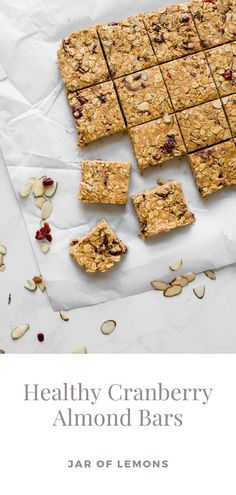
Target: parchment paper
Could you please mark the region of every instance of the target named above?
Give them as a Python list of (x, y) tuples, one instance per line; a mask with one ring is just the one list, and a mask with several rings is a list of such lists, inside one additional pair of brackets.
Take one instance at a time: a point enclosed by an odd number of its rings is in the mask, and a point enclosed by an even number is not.
[[(150, 290), (150, 281), (156, 278), (170, 280), (173, 276), (169, 269), (169, 264), (179, 258), (183, 259), (182, 273), (190, 270), (197, 272), (230, 264), (236, 261), (236, 231), (234, 215), (236, 204), (235, 189), (225, 190), (219, 193), (206, 202), (201, 199), (195, 185), (186, 159), (169, 161), (160, 169), (153, 169), (140, 176), (128, 136), (123, 134), (105, 138), (81, 150), (76, 145), (77, 138), (73, 120), (65, 98), (65, 90), (59, 76), (56, 61), (56, 51), (61, 39), (72, 31), (100, 22), (119, 19), (144, 11), (150, 11), (164, 5), (157, 1), (98, 0), (94, 1), (58, 0), (24, 1), (24, 6), (7, 0), (1, 0), (0, 61), (2, 65), (0, 87), (0, 137), (3, 154), (25, 221), (40, 270), (45, 279), (49, 298), (54, 309), (67, 309), (89, 305)], [(132, 165), (130, 194), (155, 186), (157, 177), (181, 180), (188, 203), (196, 218), (195, 225), (175, 231), (145, 242), (137, 236), (139, 226), (131, 204), (124, 206), (82, 205), (77, 198), (80, 177), (79, 160), (87, 158), (130, 161)], [(84, 235), (100, 218), (105, 218), (129, 248), (127, 256), (114, 268), (103, 274), (87, 274), (77, 267), (68, 255), (68, 246), (70, 238)], [(21, 183), (29, 177), (45, 175), (59, 182), (58, 190), (53, 199), (53, 212), (50, 218), (53, 240), (50, 251), (45, 255), (40, 252), (38, 242), (33, 239), (39, 225), (40, 211), (35, 206), (31, 198), (20, 199), (18, 194)]]

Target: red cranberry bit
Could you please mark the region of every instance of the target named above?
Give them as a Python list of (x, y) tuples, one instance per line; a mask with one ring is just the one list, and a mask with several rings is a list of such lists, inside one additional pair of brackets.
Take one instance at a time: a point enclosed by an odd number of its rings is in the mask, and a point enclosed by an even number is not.
[(184, 42), (182, 45), (183, 49), (188, 50), (192, 50), (192, 48), (190, 47), (188, 42)]
[(233, 76), (233, 72), (230, 68), (229, 70), (226, 70), (223, 75), (224, 79), (227, 80), (232, 80)]
[(100, 103), (106, 103), (106, 95), (102, 94), (98, 95), (98, 99), (102, 102)]
[(48, 223), (44, 223), (44, 227), (46, 231), (47, 234), (51, 232), (51, 229)]
[(77, 96), (77, 98), (80, 104), (83, 105), (86, 103), (87, 103), (88, 100), (84, 97), (82, 96)]
[(154, 39), (155, 42), (159, 44), (163, 44), (161, 43), (165, 42), (164, 36), (162, 34), (160, 35)]
[(184, 15), (181, 19), (181, 21), (180, 19), (181, 23), (186, 23), (187, 24), (189, 22), (190, 18), (188, 15)]
[(47, 234), (46, 237), (46, 239), (49, 241), (47, 242), (52, 242), (52, 238), (51, 234)]
[(40, 240), (42, 240), (46, 238), (47, 232), (45, 228), (42, 228), (37, 231), (36, 232), (35, 239)]
[(50, 186), (52, 186), (54, 184), (54, 180), (50, 178), (45, 178), (43, 181), (43, 185), (47, 187)]
[(74, 107), (72, 108), (73, 116), (76, 118), (74, 119), (78, 119), (82, 117), (83, 116), (83, 112), (82, 109), (78, 109)]
[(158, 33), (159, 31), (160, 33), (161, 27), (155, 24), (152, 25), (153, 31), (154, 31)]
[(42, 333), (38, 333), (37, 336), (39, 342), (43, 342), (45, 337), (44, 338), (44, 334)]
[(172, 154), (173, 151), (176, 147), (176, 142), (175, 135), (173, 134), (168, 134), (167, 137), (166, 141), (162, 149), (164, 149), (167, 153)]
[(202, 0), (206, 3), (210, 3), (214, 4), (215, 2), (215, 0)]

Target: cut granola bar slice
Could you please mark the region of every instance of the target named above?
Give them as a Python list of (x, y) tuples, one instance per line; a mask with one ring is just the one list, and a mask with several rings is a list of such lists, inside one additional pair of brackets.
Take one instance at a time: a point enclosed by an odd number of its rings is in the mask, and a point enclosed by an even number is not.
[(191, 13), (192, 13), (197, 30), (201, 40), (202, 48), (208, 48), (222, 44), (228, 41), (232, 41), (236, 39), (236, 21), (235, 0), (194, 0), (189, 5)]
[(115, 83), (126, 120), (129, 127), (137, 125), (163, 116), (164, 114), (173, 112), (169, 97), (164, 83), (160, 68), (156, 66), (128, 76), (117, 79)]
[(140, 70), (150, 67), (156, 64), (156, 59), (143, 22), (142, 20), (142, 16), (138, 15), (127, 19), (98, 26), (98, 31), (103, 47), (111, 73), (112, 77), (117, 78), (131, 73)]
[(134, 150), (140, 170), (144, 169), (147, 167), (159, 166), (163, 162), (171, 158), (183, 155), (186, 151), (175, 115), (166, 115), (164, 118), (148, 122), (129, 129), (129, 133), (131, 137)]
[(110, 79), (108, 68), (103, 55), (99, 39), (95, 28), (92, 27), (78, 32), (71, 33), (68, 37), (63, 40), (58, 52), (58, 62), (62, 77), (63, 80), (68, 90), (73, 91), (77, 89), (81, 89), (91, 85), (99, 83)]
[(236, 184), (236, 140), (231, 140), (216, 145), (189, 155), (188, 159), (192, 169), (195, 181), (200, 193), (204, 198), (221, 189)]
[(193, 53), (201, 49), (200, 41), (190, 12), (187, 4), (183, 4), (181, 5), (171, 5), (166, 7), (159, 11), (149, 14), (144, 14), (143, 18), (153, 46), (158, 62), (160, 63), (175, 59), (188, 54)]
[(226, 120), (223, 108), (220, 99), (205, 103), (182, 111), (177, 114), (177, 117), (187, 150), (189, 152), (209, 146), (230, 138), (231, 136), (230, 130)]
[(87, 272), (104, 272), (111, 268), (120, 261), (123, 256), (127, 251), (127, 247), (117, 236), (105, 220), (101, 220), (87, 235), (80, 239), (72, 239), (70, 242), (70, 254), (76, 263)]
[(229, 43), (222, 46), (216, 47), (212, 49), (205, 52), (207, 57), (208, 62), (216, 85), (218, 89), (220, 96), (227, 95), (236, 92), (236, 42), (232, 43)]
[(67, 97), (76, 123), (76, 127), (79, 135), (78, 145), (82, 146), (100, 138), (106, 136), (119, 132), (125, 129), (125, 125), (114, 87), (112, 82), (106, 82), (80, 91), (70, 92), (67, 93)]
[(144, 239), (166, 232), (176, 228), (194, 224), (195, 218), (189, 209), (184, 197), (183, 191), (180, 182), (176, 181), (169, 182), (166, 182), (164, 185), (155, 187), (156, 188), (146, 190), (131, 197), (141, 227), (140, 236)]
[(87, 160), (80, 163), (82, 173), (80, 185), (80, 192), (79, 197), (83, 202), (113, 204), (126, 204), (128, 200), (128, 195), (130, 172), (130, 163), (126, 162), (119, 162), (99, 161), (100, 160), (91, 161)]
[(234, 94), (229, 96), (222, 98), (222, 101), (223, 105), (228, 121), (233, 137), (235, 137), (236, 135), (236, 94)]

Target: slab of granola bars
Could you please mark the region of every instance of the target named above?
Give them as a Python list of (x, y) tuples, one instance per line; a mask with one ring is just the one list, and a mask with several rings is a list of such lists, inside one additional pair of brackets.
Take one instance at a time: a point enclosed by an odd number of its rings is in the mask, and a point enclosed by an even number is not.
[(224, 96), (236, 92), (236, 42), (232, 43), (229, 43), (212, 49), (205, 52), (216, 85), (219, 92), (220, 96)]
[(88, 234), (81, 239), (75, 238), (70, 241), (70, 254), (76, 263), (87, 272), (104, 272), (111, 268), (115, 265), (120, 262), (122, 257), (127, 251), (127, 247), (117, 236), (105, 220), (101, 220)]
[(80, 161), (81, 171), (80, 191), (79, 195), (80, 201), (91, 203), (116, 204), (126, 204), (128, 200), (128, 194), (131, 163), (125, 162), (114, 162), (94, 160)]
[(236, 140), (231, 140), (194, 153), (188, 156), (189, 162), (191, 166), (196, 183), (200, 193), (205, 198), (225, 187), (236, 185)]
[(236, 136), (236, 93), (229, 96), (222, 98), (222, 101), (223, 107), (225, 111), (232, 134), (233, 138), (234, 137)]
[(141, 227), (140, 236), (144, 239), (166, 232), (176, 228), (193, 224), (195, 220), (194, 216), (189, 209), (184, 197), (183, 191), (180, 182), (176, 181), (172, 181), (170, 182), (166, 182), (164, 185), (153, 188), (132, 196), (132, 201)]

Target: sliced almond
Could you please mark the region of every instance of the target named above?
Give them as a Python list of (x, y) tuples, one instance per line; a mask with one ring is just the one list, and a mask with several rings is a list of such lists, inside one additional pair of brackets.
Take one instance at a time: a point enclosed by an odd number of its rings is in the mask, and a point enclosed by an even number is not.
[(27, 331), (30, 327), (30, 325), (29, 324), (26, 324), (22, 325), (13, 329), (11, 333), (11, 336), (13, 340), (15, 340), (21, 338)]
[(41, 216), (43, 220), (46, 220), (51, 214), (53, 207), (52, 202), (50, 200), (46, 200), (42, 206), (41, 212)]
[(187, 278), (187, 279), (189, 283), (193, 281), (194, 279), (195, 281), (196, 275), (196, 274), (192, 272), (189, 272), (185, 274), (184, 273), (183, 277)]
[(37, 288), (36, 284), (35, 284), (34, 280), (27, 280), (26, 284), (24, 285), (24, 289), (25, 288), (30, 291), (34, 292)]
[(3, 272), (5, 270), (6, 266), (3, 262), (0, 266), (0, 271)]
[(42, 207), (46, 200), (43, 196), (39, 196), (39, 197), (34, 198), (34, 202), (36, 207), (40, 209), (42, 209)]
[(182, 260), (178, 260), (169, 265), (169, 267), (172, 271), (176, 271), (181, 268), (181, 267), (183, 263), (183, 261)]
[(216, 100), (212, 102), (212, 106), (217, 109), (221, 109), (222, 107), (221, 101), (220, 100)]
[(53, 182), (55, 183), (51, 186), (46, 187), (44, 191), (44, 195), (48, 197), (52, 197), (55, 193), (57, 189), (58, 185), (58, 182)]
[(73, 351), (73, 353), (78, 354), (87, 354), (87, 350), (85, 346), (80, 346), (82, 347), (79, 347)]
[(40, 242), (40, 248), (41, 252), (45, 254), (46, 253), (49, 251), (50, 247), (50, 245), (48, 243), (44, 242)]
[(180, 285), (182, 287), (186, 286), (189, 282), (187, 278), (183, 276), (178, 276), (180, 277), (176, 277), (171, 283), (171, 287), (172, 286)]
[(205, 285), (201, 285), (199, 286), (198, 286), (194, 288), (193, 287), (193, 291), (196, 297), (200, 299), (202, 299), (204, 297), (205, 293)]
[(35, 180), (36, 179), (28, 179), (22, 184), (19, 193), (19, 195), (23, 198), (27, 197), (31, 193)]
[(0, 267), (3, 263), (3, 255), (4, 254), (0, 253)]
[(69, 317), (66, 312), (65, 312), (61, 310), (60, 311), (59, 313), (61, 318), (63, 321), (69, 321)]
[(159, 178), (157, 180), (157, 184), (160, 186), (164, 185), (166, 182), (166, 180)]
[(138, 110), (142, 112), (145, 111), (149, 111), (150, 107), (149, 103), (146, 101), (139, 103), (137, 105)]
[(164, 296), (168, 297), (172, 297), (177, 295), (181, 293), (182, 291), (182, 287), (179, 285), (173, 285), (175, 286), (168, 287), (164, 292)]
[(42, 177), (34, 182), (33, 187), (33, 193), (35, 197), (39, 197), (43, 196), (44, 192), (44, 188), (43, 181), (44, 177)]
[(169, 284), (165, 282), (156, 280), (151, 282), (151, 286), (156, 290), (165, 291), (169, 286)]
[(204, 272), (207, 277), (213, 280), (217, 279), (216, 278), (216, 274), (215, 271), (211, 270), (207, 270)]
[(7, 248), (3, 245), (0, 244), (0, 252), (3, 256), (4, 255), (7, 253)]
[(100, 329), (101, 331), (104, 335), (108, 335), (112, 333), (115, 330), (116, 326), (116, 322), (113, 320), (108, 320), (104, 322), (103, 322)]

